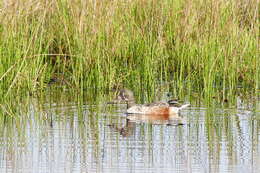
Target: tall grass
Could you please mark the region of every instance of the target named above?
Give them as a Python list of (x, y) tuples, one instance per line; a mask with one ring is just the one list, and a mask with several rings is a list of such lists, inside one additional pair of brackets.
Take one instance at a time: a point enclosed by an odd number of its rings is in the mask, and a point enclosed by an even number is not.
[(120, 85), (133, 87), (152, 93), (158, 85), (167, 83), (178, 89), (196, 89), (210, 96), (213, 91), (221, 89), (225, 95), (226, 89), (232, 90), (238, 87), (248, 87), (256, 91), (259, 87), (260, 71), (259, 49), (259, 2), (255, 0), (232, 0), (228, 1), (216, 0), (195, 0), (191, 1), (177, 0), (158, 1), (154, 0), (133, 0), (129, 1), (115, 0), (90, 1), (80, 0), (37, 0), (8, 1), (4, 0), (0, 4), (0, 95), (7, 96), (14, 90), (28, 90), (32, 92), (46, 87), (49, 80), (55, 75), (62, 76), (66, 79), (68, 87), (82, 91), (86, 88), (93, 87), (98, 90)]

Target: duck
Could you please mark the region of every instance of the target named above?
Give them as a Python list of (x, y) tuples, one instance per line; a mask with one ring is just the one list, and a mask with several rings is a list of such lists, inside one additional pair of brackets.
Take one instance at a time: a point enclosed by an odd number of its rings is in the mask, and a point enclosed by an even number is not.
[(157, 102), (145, 104), (136, 104), (134, 95), (132, 91), (128, 89), (125, 88), (120, 90), (118, 96), (117, 95), (117, 100), (120, 102), (126, 102), (127, 106), (126, 114), (138, 114), (157, 115), (175, 115), (179, 114), (180, 110), (181, 110), (191, 105), (189, 104), (180, 105), (176, 100), (170, 100), (167, 102)]

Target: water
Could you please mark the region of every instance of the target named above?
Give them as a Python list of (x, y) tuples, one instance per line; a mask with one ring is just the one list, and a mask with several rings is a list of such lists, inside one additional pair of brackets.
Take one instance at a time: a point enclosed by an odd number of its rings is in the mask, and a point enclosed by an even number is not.
[(0, 143), (0, 172), (35, 172), (49, 173), (90, 172), (162, 172), (166, 173), (181, 172), (260, 172), (260, 112), (259, 98), (255, 97), (243, 98), (237, 97), (234, 103), (227, 104), (221, 103), (210, 106), (190, 102), (192, 106), (182, 111), (178, 120), (174, 121), (163, 120), (135, 119), (135, 121), (128, 121), (125, 112), (125, 105), (106, 105), (106, 99), (97, 103), (88, 101), (80, 104), (66, 95), (56, 100), (49, 96), (44, 99), (31, 98), (27, 104), (19, 107), (27, 107), (27, 109), (16, 113), (19, 117), (11, 120), (1, 120)]

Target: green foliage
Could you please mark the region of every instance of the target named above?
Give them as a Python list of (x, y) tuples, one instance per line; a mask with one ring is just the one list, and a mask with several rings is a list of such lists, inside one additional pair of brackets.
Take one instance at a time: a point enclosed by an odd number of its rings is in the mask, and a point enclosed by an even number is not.
[(145, 90), (151, 93), (160, 85), (167, 83), (180, 90), (187, 89), (199, 90), (209, 96), (215, 91), (220, 89), (224, 91), (228, 89), (232, 90), (241, 87), (251, 88), (256, 91), (259, 87), (260, 74), (258, 48), (259, 25), (256, 0), (248, 1), (202, 1), (198, 0), (188, 1), (176, 0), (156, 1), (152, 0), (114, 1), (107, 0), (101, 1), (86, 1), (82, 0), (74, 1), (64, 0), (52, 1), (40, 0), (35, 3), (25, 0), (23, 3), (14, 2), (1, 4), (0, 22), (0, 95), (7, 96), (11, 90), (28, 90), (32, 92), (47, 87), (51, 81), (59, 81), (64, 86), (82, 91), (86, 88), (104, 89), (116, 86), (125, 86), (136, 87), (141, 91)]

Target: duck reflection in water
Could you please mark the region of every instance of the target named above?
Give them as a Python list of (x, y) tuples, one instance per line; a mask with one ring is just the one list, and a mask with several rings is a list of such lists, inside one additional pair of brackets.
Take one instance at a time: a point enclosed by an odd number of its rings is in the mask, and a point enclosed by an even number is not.
[(154, 116), (135, 114), (131, 114), (126, 117), (126, 122), (125, 126), (121, 127), (118, 126), (118, 124), (110, 124), (109, 127), (114, 130), (118, 132), (124, 137), (128, 137), (134, 134), (136, 125), (138, 123), (146, 123), (156, 125), (162, 125), (173, 126), (177, 126), (184, 125), (183, 120), (183, 118), (179, 117), (172, 118), (170, 119), (169, 117), (162, 115), (158, 115)]
[(118, 127), (117, 124), (111, 124), (108, 126), (112, 129), (113, 129), (118, 132), (124, 137), (128, 137), (134, 134), (135, 129), (135, 125), (136, 123), (131, 121), (128, 119), (126, 119), (126, 123), (125, 126), (121, 127)]

